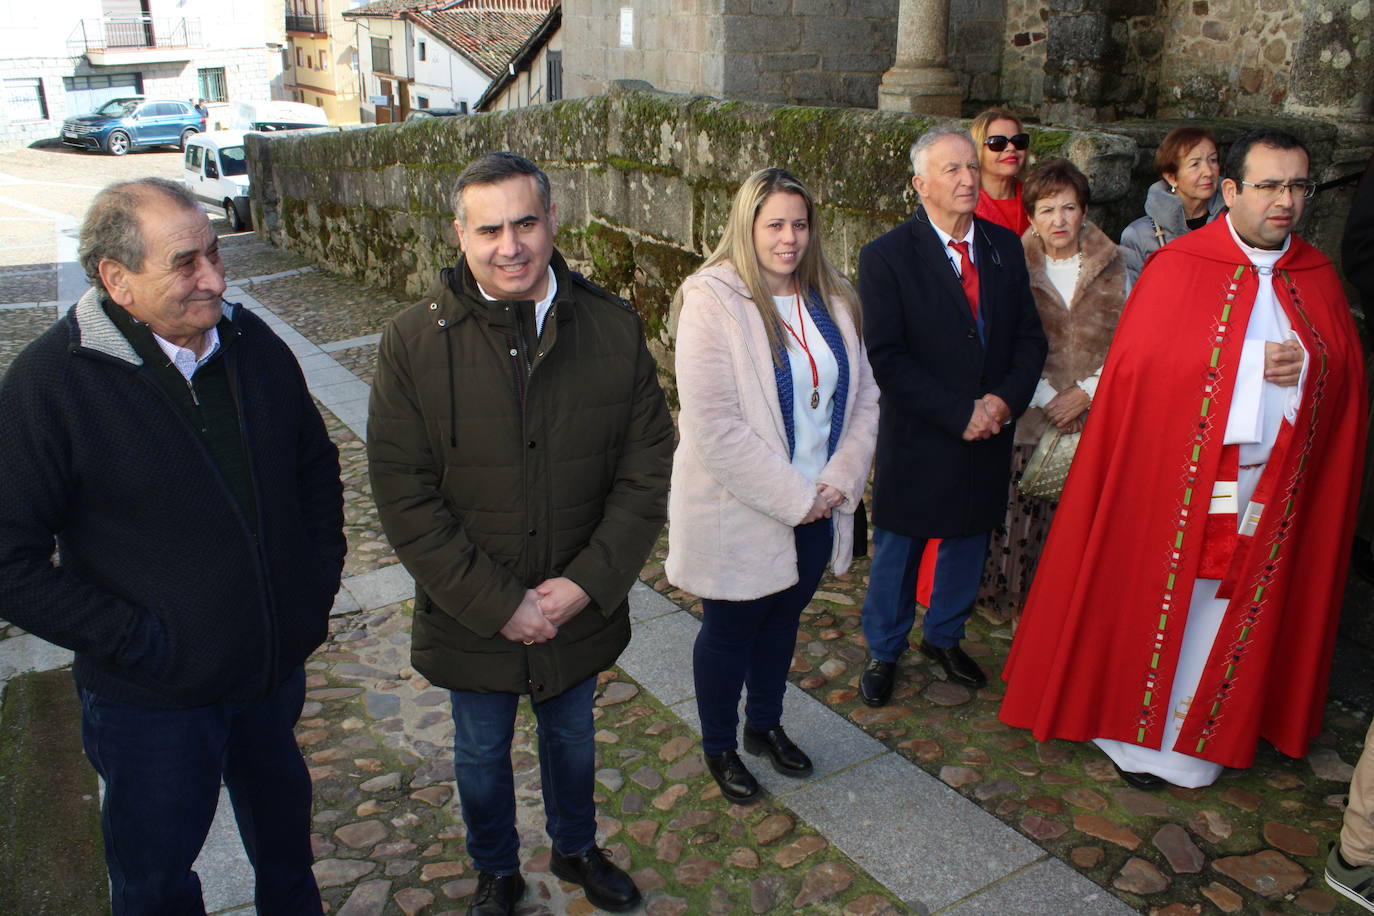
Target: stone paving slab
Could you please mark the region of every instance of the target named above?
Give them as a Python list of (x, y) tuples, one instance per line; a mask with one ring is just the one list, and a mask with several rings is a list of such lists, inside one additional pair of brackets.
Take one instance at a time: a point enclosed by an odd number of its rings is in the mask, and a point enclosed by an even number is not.
[(254, 882), (253, 873), (242, 844), (226, 789), (221, 786), (215, 818), (205, 844), (193, 867), (201, 880), (203, 900), (208, 913), (235, 910), (246, 906), (251, 907), (254, 899)]
[[(1076, 873), (1072, 868), (1055, 859), (1046, 859), (1018, 872), (990, 888), (940, 912), (941, 916), (1006, 916), (1013, 913), (1019, 916), (1130, 916), (1137, 912), (1105, 890)], [(978, 855), (977, 849), (968, 849), (970, 856)]]
[[(789, 684), (784, 694), (783, 722), (788, 734), (812, 759), (814, 770), (811, 776), (801, 779), (784, 776), (774, 771), (764, 757), (752, 757), (740, 746), (740, 754), (761, 785), (773, 795), (785, 798), (836, 774), (847, 784), (853, 779), (845, 770), (890, 752), (883, 744), (849, 723), (794, 685)], [(694, 696), (671, 707), (696, 734), (702, 732)], [(828, 832), (829, 824), (812, 823), (823, 832)], [(745, 722), (742, 701), (739, 712), (739, 722)]]
[(363, 347), (375, 346), (381, 339), (382, 334), (377, 333), (323, 344), (319, 347), (323, 352), (332, 353), (342, 350)]
[(668, 707), (695, 696), (691, 648), (700, 625), (689, 614), (669, 614), (634, 625), (630, 643), (619, 659), (618, 665)]
[(358, 436), (365, 437), (369, 406), (369, 397), (363, 397), (351, 400), (340, 400), (333, 397), (327, 407), (337, 418), (351, 429), (360, 431)]
[(411, 599), (415, 594), (414, 580), (400, 563), (395, 564), (345, 579), (341, 585), (352, 597), (357, 606), (366, 610), (380, 608)]
[[(316, 384), (329, 384), (333, 382), (327, 380), (331, 372), (337, 372), (341, 368), (335, 359), (327, 353), (317, 348), (316, 352), (298, 358), (298, 363), (303, 373), (314, 380)], [(351, 371), (346, 377), (337, 379), (339, 382), (353, 377)]]
[(888, 754), (855, 767), (840, 778), (824, 780), (787, 795), (787, 804), (809, 823), (820, 825), (831, 842), (920, 913), (937, 911), (1045, 856), (1037, 846), (971, 805), (942, 783), (894, 755)]
[(326, 405), (364, 400), (370, 397), (370, 388), (363, 382), (355, 377), (351, 377), (347, 379), (311, 387), (312, 394)]
[(29, 633), (0, 641), (0, 684), (20, 674), (32, 671), (42, 671), (69, 666), (73, 660), (73, 652), (57, 646)]
[[(359, 381), (351, 372), (339, 365), (330, 357), (314, 348), (314, 353), (299, 357), (312, 391), (322, 391), (344, 383), (355, 383)], [(324, 357), (328, 362), (328, 366), (324, 367), (312, 362), (316, 357)]]
[(636, 581), (632, 587), (628, 597), (629, 603), (629, 614), (632, 624), (636, 624), (669, 614), (679, 612), (680, 608), (670, 600), (657, 592), (641, 581)]

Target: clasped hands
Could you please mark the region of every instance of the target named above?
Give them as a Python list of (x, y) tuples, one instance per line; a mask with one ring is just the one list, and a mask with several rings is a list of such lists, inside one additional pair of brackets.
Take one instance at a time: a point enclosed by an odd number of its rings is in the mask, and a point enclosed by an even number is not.
[(808, 524), (823, 518), (830, 518), (833, 509), (837, 508), (844, 503), (845, 497), (841, 492), (827, 484), (817, 483), (816, 487), (817, 493), (811, 508), (803, 519), (801, 524)]
[(972, 413), (961, 437), (966, 441), (976, 441), (990, 438), (998, 433), (1012, 421), (1011, 412), (1005, 401), (995, 394), (990, 393), (974, 401)]
[(590, 600), (586, 592), (573, 581), (565, 577), (556, 577), (546, 580), (532, 589), (527, 589), (520, 603), (500, 632), (508, 640), (529, 645), (546, 642), (556, 636), (559, 628), (587, 606)]

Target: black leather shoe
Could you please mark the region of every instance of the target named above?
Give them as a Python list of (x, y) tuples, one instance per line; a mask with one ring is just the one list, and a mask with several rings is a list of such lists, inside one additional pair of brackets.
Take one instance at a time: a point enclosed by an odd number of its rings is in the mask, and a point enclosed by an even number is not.
[(893, 691), (895, 680), (895, 663), (869, 658), (866, 663), (860, 679), (859, 688), (861, 698), (864, 703), (873, 707), (887, 706)]
[(733, 802), (742, 804), (751, 802), (757, 799), (761, 790), (757, 781), (744, 764), (735, 750), (730, 750), (718, 755), (704, 755), (708, 769), (720, 788), (723, 795)]
[(1164, 787), (1168, 781), (1152, 773), (1125, 771), (1113, 761), (1113, 767), (1121, 778), (1130, 786), (1145, 791), (1155, 791)]
[(641, 894), (629, 875), (608, 859), (606, 850), (594, 846), (582, 854), (573, 856), (562, 855), (556, 849), (551, 852), (550, 869), (553, 874), (562, 880), (582, 886), (588, 901), (600, 909), (615, 912), (631, 909), (640, 904)]
[(773, 768), (780, 774), (795, 778), (803, 778), (813, 773), (813, 765), (809, 757), (796, 746), (780, 725), (765, 731), (756, 730), (746, 723), (743, 730), (743, 745), (745, 750), (754, 755), (767, 755)]
[(918, 648), (923, 654), (940, 664), (951, 681), (972, 688), (980, 688), (987, 685), (987, 677), (978, 664), (957, 645), (950, 647), (936, 647), (923, 640)]
[(526, 889), (526, 883), (521, 874), (501, 875), (485, 872), (479, 872), (477, 888), (471, 903), (467, 910), (467, 916), (512, 916), (516, 912), (516, 908)]

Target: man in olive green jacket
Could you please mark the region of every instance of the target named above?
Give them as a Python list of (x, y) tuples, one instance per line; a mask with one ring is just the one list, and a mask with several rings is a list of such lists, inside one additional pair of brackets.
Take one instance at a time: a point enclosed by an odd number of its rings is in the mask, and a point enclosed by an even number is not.
[(556, 214), (546, 176), (528, 160), (510, 153), (491, 153), (474, 160), (459, 177), (453, 198), (463, 258), (442, 272), (429, 298), (396, 316), (383, 335), (370, 407), (368, 449), (374, 495), (387, 536), (417, 584), (412, 643), (413, 666), (433, 683), (450, 689), (455, 727), (455, 771), (471, 856), (481, 875), (469, 914), (511, 914), (525, 889), (519, 868), (510, 749), (518, 695), (529, 693), (539, 724), (541, 775), (554, 874), (583, 886), (591, 903), (604, 909), (632, 909), (641, 898), (632, 881), (596, 846), (592, 706), (597, 673), (612, 665), (630, 639), (627, 596), (664, 522), (673, 429), (639, 319), (624, 303), (572, 272), (553, 246)]

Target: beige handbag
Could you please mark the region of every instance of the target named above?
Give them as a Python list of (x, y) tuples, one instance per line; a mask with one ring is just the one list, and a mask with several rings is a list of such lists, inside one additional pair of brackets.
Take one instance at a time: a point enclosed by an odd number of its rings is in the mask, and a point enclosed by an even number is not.
[(1051, 426), (1041, 437), (1018, 482), (1019, 491), (1028, 496), (1052, 502), (1058, 502), (1082, 433), (1062, 433)]

